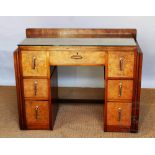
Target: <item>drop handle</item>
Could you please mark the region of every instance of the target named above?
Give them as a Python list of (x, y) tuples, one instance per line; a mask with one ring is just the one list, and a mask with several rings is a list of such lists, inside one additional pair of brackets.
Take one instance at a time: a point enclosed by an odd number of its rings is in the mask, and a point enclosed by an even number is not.
[(32, 69), (35, 69), (36, 67), (36, 57), (33, 56), (32, 59)]
[(119, 84), (119, 97), (123, 96), (122, 95), (122, 86), (123, 88), (122, 83), (121, 81)]
[(124, 67), (124, 59), (122, 58), (121, 57), (119, 62), (120, 70), (121, 71), (123, 71)]
[(39, 106), (35, 106), (35, 118), (37, 121), (39, 114)]
[(118, 108), (118, 122), (120, 122), (122, 117), (122, 109), (120, 108)]
[(38, 88), (37, 90), (38, 82), (36, 80), (34, 83), (34, 93), (35, 97), (37, 94)]
[(82, 59), (83, 57), (82, 56), (78, 54), (78, 53), (77, 51), (76, 55), (72, 55), (71, 58), (72, 59)]

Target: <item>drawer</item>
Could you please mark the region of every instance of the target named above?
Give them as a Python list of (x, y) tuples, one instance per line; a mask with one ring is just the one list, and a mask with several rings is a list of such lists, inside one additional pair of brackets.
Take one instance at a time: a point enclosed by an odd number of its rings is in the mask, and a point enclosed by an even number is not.
[(50, 51), (50, 64), (53, 65), (104, 65), (105, 63), (105, 51)]
[(23, 79), (24, 91), (24, 97), (27, 98), (31, 97), (34, 98), (46, 98), (47, 100), (48, 96), (48, 80), (46, 79)]
[(131, 124), (131, 111), (132, 103), (128, 103), (114, 102), (108, 102), (107, 105), (107, 125), (111, 125), (126, 126), (130, 126)]
[(108, 80), (107, 83), (108, 87), (107, 90), (108, 88), (107, 93), (107, 99), (110, 100), (116, 100), (114, 99), (118, 100), (121, 99), (132, 100), (133, 94), (133, 80)]
[(21, 52), (22, 56), (22, 66), (23, 76), (47, 76), (48, 65), (47, 58), (47, 52), (43, 51), (23, 51)]
[(134, 52), (122, 52), (114, 51), (116, 52), (112, 51), (114, 52), (108, 52), (108, 77), (131, 77), (131, 78), (133, 77), (134, 67)]
[(27, 128), (30, 129), (49, 129), (49, 108), (48, 101), (30, 101), (26, 100), (25, 103), (26, 118)]

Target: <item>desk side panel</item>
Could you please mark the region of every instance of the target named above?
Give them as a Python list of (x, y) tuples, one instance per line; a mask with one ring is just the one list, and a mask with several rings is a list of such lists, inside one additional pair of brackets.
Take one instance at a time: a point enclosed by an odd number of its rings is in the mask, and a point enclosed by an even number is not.
[(140, 103), (141, 87), (142, 72), (142, 68), (143, 54), (139, 46), (138, 45), (137, 54), (137, 63), (136, 70), (135, 89), (135, 97), (133, 102), (132, 115), (132, 125), (130, 130), (132, 131), (130, 132), (137, 133), (138, 131), (139, 119)]
[(22, 98), (21, 83), (20, 69), (19, 56), (19, 51), (17, 48), (14, 52), (13, 57), (14, 55), (14, 65), (15, 73), (16, 85), (17, 101), (18, 107), (19, 121), (20, 129), (26, 129), (25, 124), (24, 118), (23, 113), (24, 115), (23, 110), (23, 102)]

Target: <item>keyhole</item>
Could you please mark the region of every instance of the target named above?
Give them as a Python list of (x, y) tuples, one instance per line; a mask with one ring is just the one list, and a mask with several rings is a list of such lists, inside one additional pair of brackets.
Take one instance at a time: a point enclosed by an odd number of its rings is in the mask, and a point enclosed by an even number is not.
[(78, 51), (77, 54), (78, 56)]

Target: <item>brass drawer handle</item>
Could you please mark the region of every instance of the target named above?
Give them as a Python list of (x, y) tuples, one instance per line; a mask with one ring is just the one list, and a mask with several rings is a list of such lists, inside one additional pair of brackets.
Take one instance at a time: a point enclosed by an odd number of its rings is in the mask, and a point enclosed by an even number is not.
[(72, 55), (71, 58), (72, 59), (80, 59), (84, 58), (80, 55), (78, 55), (78, 51), (76, 55)]
[(121, 81), (119, 84), (119, 97), (123, 96), (122, 95), (122, 86), (123, 88), (122, 83)]
[(37, 121), (39, 114), (39, 106), (36, 106), (35, 109), (35, 118)]
[(118, 122), (120, 122), (122, 117), (122, 109), (120, 108), (118, 108)]
[(34, 94), (36, 97), (37, 93), (37, 88), (38, 82), (36, 80), (34, 83)]
[(33, 56), (32, 59), (32, 69), (35, 69), (36, 67), (36, 57)]
[(124, 67), (124, 59), (122, 58), (120, 58), (120, 71), (123, 71)]

